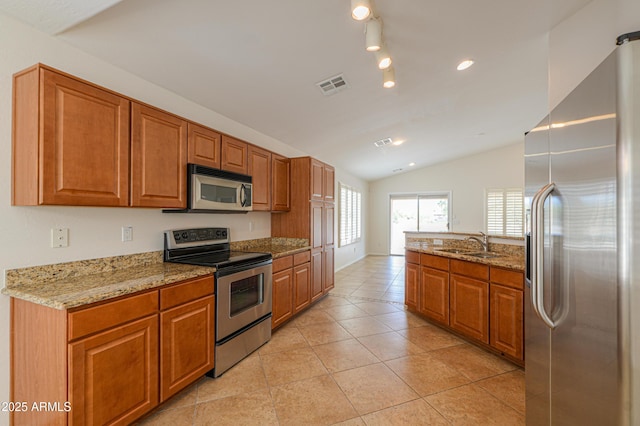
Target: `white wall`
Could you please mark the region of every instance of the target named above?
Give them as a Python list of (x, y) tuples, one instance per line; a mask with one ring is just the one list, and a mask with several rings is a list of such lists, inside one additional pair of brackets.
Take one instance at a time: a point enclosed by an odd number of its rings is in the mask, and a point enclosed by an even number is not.
[(390, 211), (389, 200), (390, 195), (396, 193), (406, 193), (451, 191), (452, 226), (450, 230), (456, 232), (476, 232), (484, 229), (484, 197), (486, 188), (524, 187), (523, 141), (505, 147), (424, 168), (372, 182), (369, 186), (369, 210), (368, 243), (367, 248), (369, 254), (388, 254), (390, 237), (389, 218)]
[[(367, 212), (369, 184), (365, 181), (340, 170), (336, 170), (336, 218), (335, 216), (336, 232), (335, 261), (334, 269), (339, 270), (366, 256), (367, 231), (367, 223), (368, 217)], [(339, 182), (350, 186), (360, 191), (362, 195), (362, 241), (342, 247), (338, 247), (339, 243), (338, 233), (339, 225)]]

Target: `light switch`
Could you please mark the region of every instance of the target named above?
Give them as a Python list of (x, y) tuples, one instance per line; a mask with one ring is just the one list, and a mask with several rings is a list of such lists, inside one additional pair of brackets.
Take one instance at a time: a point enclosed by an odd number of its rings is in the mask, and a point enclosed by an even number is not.
[(133, 230), (132, 226), (123, 226), (122, 229), (122, 241), (125, 242), (132, 241), (133, 237)]

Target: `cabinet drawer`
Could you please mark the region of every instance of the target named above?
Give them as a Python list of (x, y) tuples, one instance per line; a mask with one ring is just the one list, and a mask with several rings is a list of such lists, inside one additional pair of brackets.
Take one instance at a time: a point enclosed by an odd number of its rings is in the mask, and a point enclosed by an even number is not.
[(272, 263), (272, 272), (275, 273), (283, 270), (288, 269), (293, 267), (293, 256), (289, 255), (289, 256), (282, 257), (277, 259), (274, 259)]
[(294, 266), (301, 265), (299, 264), (310, 262), (310, 251), (307, 251), (293, 255), (293, 262)]
[(405, 261), (408, 263), (419, 264), (420, 262), (420, 253), (412, 251), (407, 250), (405, 253)]
[(490, 282), (500, 284), (510, 287), (521, 290), (523, 290), (523, 273), (519, 271), (508, 270), (500, 268), (494, 267), (490, 267)]
[(426, 254), (420, 254), (420, 263), (425, 266), (445, 271), (449, 271), (449, 259), (444, 257)]
[(160, 309), (163, 310), (206, 296), (214, 294), (214, 280), (213, 276), (207, 276), (201, 278), (193, 279), (176, 284), (160, 290)]
[(131, 296), (115, 301), (87, 308), (77, 311), (69, 313), (68, 318), (68, 337), (69, 341), (103, 330), (155, 313), (158, 309), (158, 291), (156, 290), (140, 294)]
[(481, 264), (470, 262), (452, 259), (450, 263), (450, 272), (456, 274), (462, 275), (474, 278), (485, 281), (489, 281), (489, 266)]

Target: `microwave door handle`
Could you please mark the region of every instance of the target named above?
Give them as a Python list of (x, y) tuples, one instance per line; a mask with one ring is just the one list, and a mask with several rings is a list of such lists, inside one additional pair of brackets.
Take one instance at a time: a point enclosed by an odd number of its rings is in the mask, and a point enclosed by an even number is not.
[(241, 184), (240, 191), (240, 198), (241, 206), (244, 207), (246, 206), (247, 197), (246, 196), (246, 186), (243, 184)]

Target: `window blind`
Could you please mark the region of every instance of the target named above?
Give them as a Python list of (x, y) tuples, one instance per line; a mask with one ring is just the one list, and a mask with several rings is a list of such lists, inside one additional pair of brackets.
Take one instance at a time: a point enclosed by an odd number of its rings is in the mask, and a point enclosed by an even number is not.
[(523, 236), (523, 190), (520, 188), (508, 188), (506, 189), (491, 189), (487, 190), (486, 203), (486, 225), (487, 233), (492, 235)]
[(339, 227), (339, 245), (340, 247), (357, 242), (361, 240), (362, 224), (361, 218), (362, 214), (361, 207), (362, 197), (360, 192), (356, 189), (340, 183), (340, 195), (339, 214), (340, 218)]

